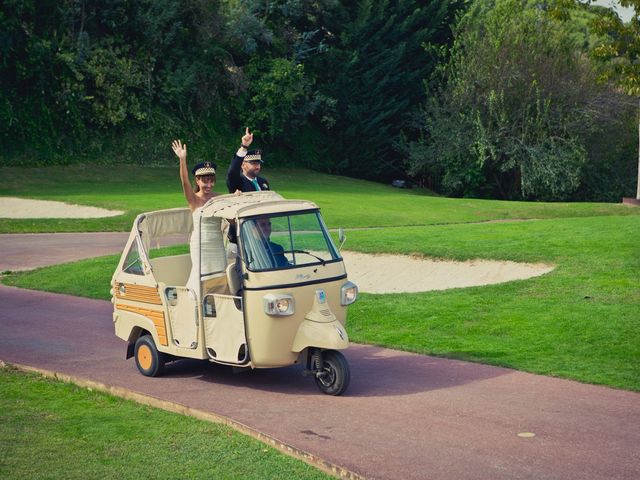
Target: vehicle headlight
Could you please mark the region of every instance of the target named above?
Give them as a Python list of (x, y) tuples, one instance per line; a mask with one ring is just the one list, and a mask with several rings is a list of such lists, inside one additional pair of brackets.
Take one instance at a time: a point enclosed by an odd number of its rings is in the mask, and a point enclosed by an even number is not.
[(269, 315), (287, 316), (294, 314), (294, 300), (292, 296), (280, 294), (268, 294), (263, 297), (264, 311)]
[(358, 294), (358, 287), (353, 283), (349, 281), (341, 287), (341, 305), (345, 306), (353, 303), (356, 301)]

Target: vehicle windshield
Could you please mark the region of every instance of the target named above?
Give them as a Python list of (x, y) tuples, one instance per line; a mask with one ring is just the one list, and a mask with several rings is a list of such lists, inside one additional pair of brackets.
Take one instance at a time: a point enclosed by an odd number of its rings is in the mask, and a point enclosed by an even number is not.
[(241, 239), (244, 259), (248, 269), (253, 271), (276, 270), (318, 264), (322, 264), (341, 259), (326, 229), (319, 212), (304, 213), (272, 216), (262, 216), (243, 221), (241, 232)]

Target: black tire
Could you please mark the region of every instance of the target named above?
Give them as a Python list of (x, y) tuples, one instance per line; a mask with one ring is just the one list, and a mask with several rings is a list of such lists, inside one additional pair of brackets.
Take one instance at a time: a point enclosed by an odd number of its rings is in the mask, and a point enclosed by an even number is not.
[(348, 363), (344, 356), (340, 352), (332, 350), (322, 351), (322, 372), (315, 376), (315, 381), (319, 389), (325, 394), (337, 396), (343, 394), (346, 390), (350, 381), (350, 371)]
[(151, 335), (146, 335), (139, 337), (135, 344), (134, 355), (136, 366), (143, 375), (151, 377), (155, 377), (162, 373), (164, 368), (165, 360), (164, 354), (158, 351)]

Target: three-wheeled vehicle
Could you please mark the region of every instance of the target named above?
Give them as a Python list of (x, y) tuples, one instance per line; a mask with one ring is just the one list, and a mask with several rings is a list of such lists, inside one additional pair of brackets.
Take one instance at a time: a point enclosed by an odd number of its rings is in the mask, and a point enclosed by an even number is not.
[[(192, 214), (187, 208), (156, 211), (138, 215), (112, 280), (113, 317), (116, 335), (128, 342), (127, 358), (135, 357), (136, 366), (144, 376), (155, 376), (162, 372), (165, 363), (181, 358), (203, 359), (240, 368), (267, 368), (303, 364), (305, 374), (312, 375), (321, 391), (327, 394), (340, 395), (346, 390), (350, 379), (349, 364), (339, 351), (348, 347), (348, 336), (344, 328), (348, 305), (357, 300), (357, 286), (348, 281), (344, 263), (325, 226), (318, 207), (310, 201), (285, 199), (275, 192), (253, 192), (215, 197)], [(169, 235), (183, 234), (185, 239), (190, 232), (190, 253), (159, 255), (151, 247)]]

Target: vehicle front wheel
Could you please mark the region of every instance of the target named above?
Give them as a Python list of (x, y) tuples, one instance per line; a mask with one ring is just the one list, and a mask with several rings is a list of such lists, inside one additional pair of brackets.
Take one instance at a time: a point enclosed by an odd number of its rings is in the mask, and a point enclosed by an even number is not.
[(139, 337), (135, 344), (134, 354), (136, 365), (140, 372), (145, 376), (154, 377), (159, 375), (163, 370), (165, 361), (164, 354), (158, 351), (151, 335), (146, 335)]
[(315, 380), (317, 385), (322, 392), (326, 394), (335, 396), (340, 395), (346, 391), (350, 381), (350, 373), (349, 366), (346, 359), (340, 352), (332, 350), (322, 351), (322, 364), (321, 371), (316, 373)]

